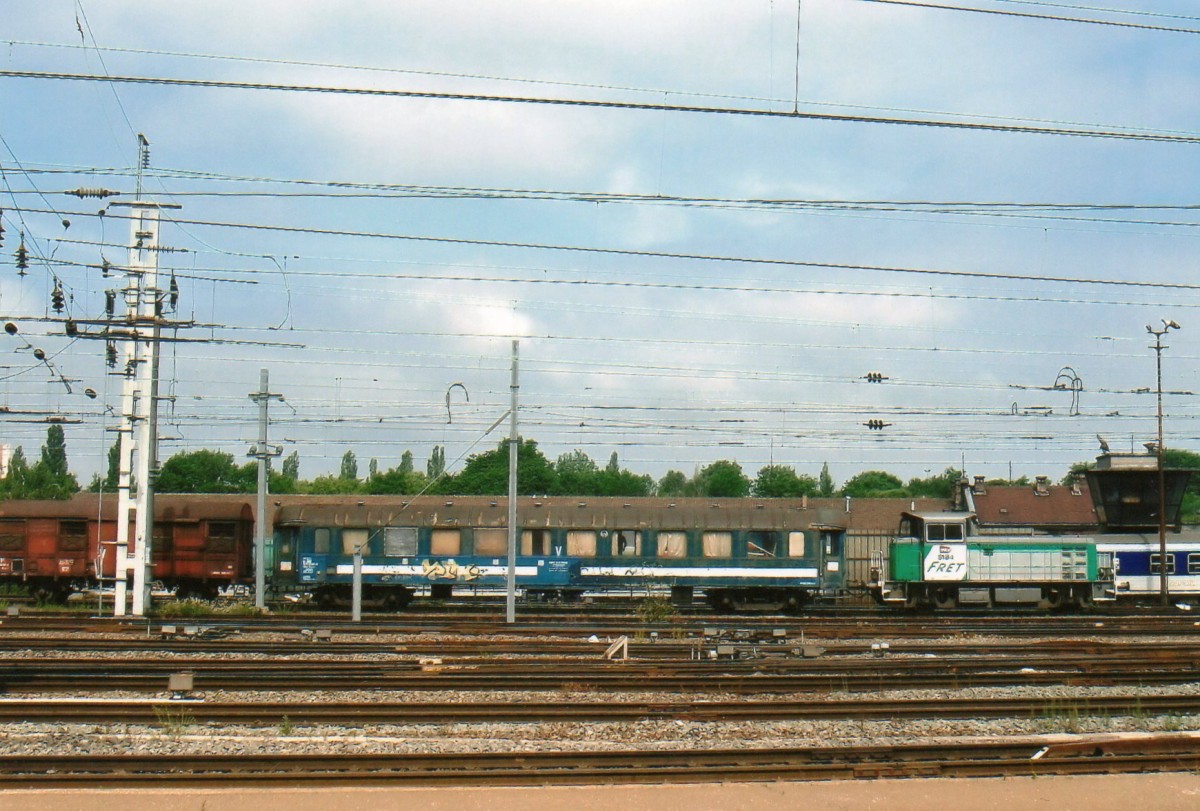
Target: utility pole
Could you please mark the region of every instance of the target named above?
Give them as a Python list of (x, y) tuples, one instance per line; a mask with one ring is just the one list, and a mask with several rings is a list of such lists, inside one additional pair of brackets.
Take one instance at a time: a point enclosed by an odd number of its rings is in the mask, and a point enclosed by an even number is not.
[(1165, 607), (1169, 605), (1170, 598), (1168, 583), (1169, 568), (1166, 535), (1166, 514), (1163, 421), (1162, 390), (1162, 371), (1161, 354), (1163, 349), (1170, 348), (1162, 344), (1162, 337), (1171, 329), (1180, 329), (1180, 325), (1172, 320), (1162, 319), (1163, 327), (1158, 331), (1147, 324), (1146, 330), (1155, 337), (1155, 344), (1151, 346), (1156, 352), (1157, 390), (1157, 442), (1156, 447), (1158, 482), (1158, 511), (1160, 602)]
[(512, 350), (509, 456), (508, 483), (508, 551), (506, 581), (506, 623), (515, 623), (515, 585), (516, 557), (518, 540), (517, 515), (517, 466), (519, 446), (518, 429), (518, 363), (519, 341), (512, 340)]
[(252, 447), (248, 455), (258, 460), (257, 502), (256, 511), (256, 533), (254, 553), (255, 581), (255, 606), (260, 609), (265, 608), (265, 573), (266, 517), (266, 499), (268, 492), (269, 458), (281, 455), (282, 446), (268, 446), (268, 407), (271, 399), (283, 400), (282, 395), (270, 393), (268, 383), (268, 369), (260, 369), (260, 390), (249, 395), (250, 399), (259, 404), (259, 431), (258, 444)]
[[(123, 343), (121, 410), (118, 428), (118, 499), (114, 602), (114, 616), (126, 615), (130, 569), (133, 574), (132, 614), (142, 616), (150, 607), (150, 585), (152, 581), (154, 486), (158, 470), (157, 448), (158, 352), (164, 320), (162, 312), (166, 295), (157, 287), (160, 210), (179, 206), (142, 200), (142, 170), (149, 166), (149, 142), (139, 133), (137, 196), (134, 202), (109, 204), (130, 207), (131, 237), (125, 286), (119, 292), (126, 306), (121, 319), (114, 314), (117, 291), (111, 291), (105, 319), (69, 321), (67, 327), (69, 336), (105, 340), (109, 366), (117, 366), (116, 340)], [(111, 196), (114, 192), (82, 189), (75, 193), (80, 197)], [(80, 330), (80, 324), (103, 327), (96, 331)], [(131, 521), (133, 525), (133, 556), (129, 555)], [(171, 306), (178, 291), (172, 286)]]

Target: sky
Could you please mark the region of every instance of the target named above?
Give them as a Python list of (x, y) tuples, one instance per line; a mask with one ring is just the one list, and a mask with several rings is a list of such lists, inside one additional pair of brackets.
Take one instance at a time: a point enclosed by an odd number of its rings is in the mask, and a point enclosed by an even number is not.
[[(505, 438), (510, 390), (513, 339), (519, 341), (519, 427), (551, 460), (574, 450), (656, 477), (733, 459), (751, 476), (770, 463), (815, 476), (826, 462), (837, 483), (871, 468), (919, 478), (953, 467), (991, 478), (1065, 474), (1072, 463), (1094, 458), (1102, 435), (1114, 450), (1139, 450), (1157, 434), (1154, 327), (1178, 323), (1162, 340), (1165, 445), (1200, 451), (1195, 380), (1200, 342), (1200, 278), (1195, 274), (1200, 174), (1200, 11), (1189, 0), (960, 0), (945, 8), (872, 0), (688, 0), (653, 2), (391, 2), (6, 0), (0, 31), (0, 319), (19, 331), (0, 335), (0, 440), (36, 458), (50, 419), (63, 420), (70, 465), (84, 484), (103, 467), (120, 409), (121, 371), (106, 367), (104, 341), (65, 335), (66, 316), (99, 331), (107, 292), (123, 287), (131, 239), (127, 202), (136, 199), (139, 132), (150, 142), (142, 199), (162, 203), (160, 286), (174, 275), (180, 293), (161, 353), (160, 458), (207, 447), (243, 460), (257, 436), (260, 369), (270, 373), (270, 442), (299, 455), (302, 478), (335, 473), (346, 450), (386, 471), (411, 450), (419, 470), (438, 444), (452, 470)], [(66, 194), (81, 187), (121, 192), (104, 200)], [(23, 233), (29, 272), (19, 276), (15, 255)], [(61, 315), (50, 304), (57, 284), (67, 304)]]

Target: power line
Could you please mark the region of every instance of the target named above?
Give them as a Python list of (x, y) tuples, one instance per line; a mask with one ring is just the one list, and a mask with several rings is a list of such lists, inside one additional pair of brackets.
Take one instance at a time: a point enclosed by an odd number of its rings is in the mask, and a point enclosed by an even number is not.
[[(810, 120), (844, 123), (882, 124), (944, 128), (1022, 134), (1064, 136), (1184, 144), (1200, 144), (1200, 135), (1109, 129), (1087, 129), (1068, 127), (1043, 127), (1023, 125), (930, 119), (901, 118), (810, 112), (780, 111), (764, 109), (658, 104), (623, 101), (550, 98), (401, 90), (323, 85), (306, 85), (160, 77), (99, 75), (40, 71), (0, 70), (0, 77), (69, 81), (108, 82), (145, 85), (349, 95), (355, 96), (542, 105), (572, 107)], [(890, 0), (867, 0), (873, 2), (890, 2)]]
[[(1009, 10), (954, 5), (931, 2), (927, 0), (859, 0), (862, 2), (956, 11), (1059, 22), (1067, 22), (1169, 33), (1200, 34), (1200, 29), (1153, 25), (1149, 24), (1081, 17), (1076, 17)], [(1085, 10), (1104, 11), (1115, 13), (1137, 13), (1109, 9), (1087, 8)], [(1084, 8), (1086, 7), (1060, 6), (1066, 8)], [(1193, 17), (1179, 17), (1183, 19), (1197, 19)]]
[[(706, 262), (923, 275), (958, 278), (1110, 286), (1129, 288), (1175, 290), (1200, 290), (1200, 284), (1054, 276), (1037, 276), (1021, 274), (827, 262), (773, 258), (672, 252), (464, 238), (336, 229), (169, 218), (172, 223), (199, 226), (299, 234), (424, 242), (429, 243), (536, 250), (543, 250), (628, 257), (669, 259)], [(596, 281), (585, 279), (573, 279), (554, 282), (584, 286), (646, 286), (674, 289), (685, 285), (639, 283), (620, 281)], [(20, 208), (26, 213), (57, 213), (41, 209)], [(92, 217), (98, 216), (91, 212), (71, 212), (71, 216)], [(544, 280), (523, 279), (521, 283), (550, 283)], [(709, 289), (737, 290), (739, 288), (715, 286)], [(129, 216), (109, 214), (109, 218)], [(404, 278), (401, 274), (388, 278)]]

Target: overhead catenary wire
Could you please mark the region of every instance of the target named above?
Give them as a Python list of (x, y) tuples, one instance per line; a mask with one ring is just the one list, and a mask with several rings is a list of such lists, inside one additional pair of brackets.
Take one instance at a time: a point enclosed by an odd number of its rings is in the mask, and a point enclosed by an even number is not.
[(1178, 134), (1109, 128), (1101, 129), (1061, 126), (1034, 126), (1011, 123), (998, 123), (841, 114), (807, 111), (795, 112), (756, 108), (716, 107), (609, 100), (517, 96), (323, 85), (251, 82), (209, 79), (87, 74), (46, 71), (0, 70), (0, 78), (17, 78), (60, 81), (107, 82), (141, 85), (188, 87), (233, 90), (287, 92), (448, 101), (541, 105), (564, 107), (645, 111), (728, 116), (743, 116), (776, 119), (809, 120), (838, 123), (875, 124), (941, 128), (1030, 135), (1061, 136), (1169, 143), (1189, 145), (1200, 144), (1200, 134)]

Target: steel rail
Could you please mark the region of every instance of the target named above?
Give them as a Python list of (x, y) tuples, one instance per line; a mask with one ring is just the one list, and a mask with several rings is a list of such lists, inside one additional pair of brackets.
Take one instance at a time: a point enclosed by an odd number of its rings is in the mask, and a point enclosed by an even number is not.
[(1076, 774), (1195, 770), (1200, 764), (1200, 752), (1196, 738), (1167, 737), (1121, 741), (1083, 739), (1068, 745), (1038, 742), (770, 749), (592, 752), (534, 752), (360, 755), (146, 755), (0, 756), (0, 788), (140, 787), (149, 785), (241, 787), (276, 784), (301, 785), (522, 786), (789, 780), (871, 779), (918, 776), (960, 777)]
[(520, 723), (673, 720), (705, 722), (810, 720), (815, 719), (895, 719), (1034, 718), (1109, 716), (1182, 715), (1200, 713), (1200, 695), (1119, 695), (1067, 698), (919, 699), (896, 700), (857, 698), (853, 700), (707, 702), (588, 702), (573, 700), (558, 702), (434, 702), (354, 703), (267, 702), (255, 703), (175, 701), (0, 699), (0, 722), (43, 721), (78, 723), (164, 723), (164, 718), (200, 722), (259, 724), (359, 724)]

